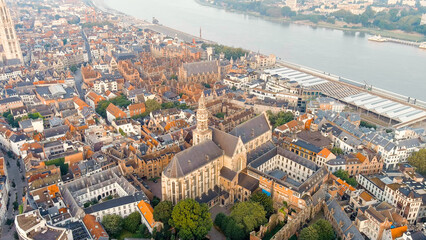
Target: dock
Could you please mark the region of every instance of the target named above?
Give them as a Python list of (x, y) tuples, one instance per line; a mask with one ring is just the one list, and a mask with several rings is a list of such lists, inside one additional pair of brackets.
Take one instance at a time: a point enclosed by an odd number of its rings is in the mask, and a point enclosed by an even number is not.
[(418, 47), (422, 44), (420, 42), (416, 42), (403, 40), (391, 38), (386, 38), (387, 43), (388, 42), (391, 42), (401, 44), (412, 46)]

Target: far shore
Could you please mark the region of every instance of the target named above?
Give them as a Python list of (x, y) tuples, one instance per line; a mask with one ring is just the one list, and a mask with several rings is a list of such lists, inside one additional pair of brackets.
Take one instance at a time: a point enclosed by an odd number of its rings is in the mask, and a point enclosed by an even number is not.
[(227, 11), (232, 12), (258, 17), (268, 21), (279, 23), (290, 23), (294, 24), (305, 25), (313, 27), (318, 27), (339, 30), (349, 32), (358, 32), (367, 34), (372, 35), (381, 35), (382, 37), (386, 37), (403, 40), (417, 42), (422, 42), (426, 41), (426, 36), (418, 33), (409, 33), (398, 30), (385, 30), (369, 28), (359, 27), (344, 27), (324, 22), (315, 23), (308, 21), (296, 21), (286, 18), (278, 18), (263, 16), (256, 12), (250, 12), (240, 11), (232, 9), (228, 9), (220, 7), (216, 5), (209, 4), (205, 2), (199, 0), (195, 0), (198, 4), (209, 7), (213, 7), (219, 9)]

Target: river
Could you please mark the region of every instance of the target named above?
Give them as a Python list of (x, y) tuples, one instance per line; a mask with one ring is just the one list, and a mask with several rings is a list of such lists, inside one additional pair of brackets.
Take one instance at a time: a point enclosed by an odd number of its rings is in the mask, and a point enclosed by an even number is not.
[(380, 43), (368, 41), (368, 35), (343, 31), (288, 23), (282, 24), (265, 20), (261, 18), (201, 5), (194, 0), (104, 0), (105, 4), (109, 7), (138, 18), (151, 21), (153, 17), (157, 18), (161, 24), (198, 36), (201, 28), (203, 38), (227, 45), (246, 49), (267, 54), (274, 54), (283, 60), (307, 66), (335, 74), (390, 91), (426, 101), (426, 51), (415, 47), (391, 43)]

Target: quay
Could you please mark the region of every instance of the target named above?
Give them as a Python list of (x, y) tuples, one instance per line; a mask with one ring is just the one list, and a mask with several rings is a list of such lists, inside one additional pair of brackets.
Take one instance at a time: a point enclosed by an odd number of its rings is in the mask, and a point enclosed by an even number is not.
[(412, 46), (418, 47), (422, 44), (420, 42), (416, 42), (403, 40), (391, 38), (386, 38), (386, 41), (395, 43), (407, 45)]

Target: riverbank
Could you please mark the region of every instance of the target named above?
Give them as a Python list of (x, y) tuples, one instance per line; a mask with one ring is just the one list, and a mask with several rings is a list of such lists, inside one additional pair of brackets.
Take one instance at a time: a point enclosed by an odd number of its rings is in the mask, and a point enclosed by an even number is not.
[[(384, 30), (353, 26), (349, 27), (350, 24), (345, 23), (343, 24), (334, 24), (323, 22), (314, 23), (307, 20), (293, 20), (286, 18), (277, 18), (265, 16), (262, 15), (257, 12), (251, 12), (241, 11), (233, 9), (229, 9), (225, 8), (199, 0), (193, 0), (201, 5), (218, 9), (224, 10), (230, 12), (248, 15), (264, 19), (265, 20), (277, 23), (285, 23), (303, 25), (314, 27), (324, 28), (344, 31), (345, 32), (362, 33), (372, 35), (380, 35), (383, 37), (393, 38), (403, 40), (417, 42), (422, 42), (426, 41), (426, 36), (418, 33), (410, 33), (404, 32), (400, 30)], [(347, 25), (345, 28), (344, 25)]]

